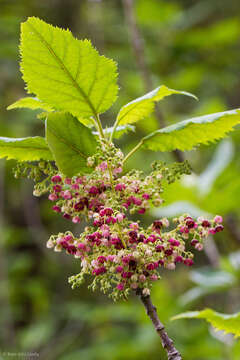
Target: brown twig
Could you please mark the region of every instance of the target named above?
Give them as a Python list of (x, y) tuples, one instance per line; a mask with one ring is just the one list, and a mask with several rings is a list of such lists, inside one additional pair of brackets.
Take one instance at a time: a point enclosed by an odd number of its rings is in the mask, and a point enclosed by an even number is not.
[(165, 329), (164, 325), (163, 325), (158, 317), (156, 308), (153, 304), (149, 295), (145, 296), (143, 294), (141, 289), (138, 289), (136, 292), (143, 304), (146, 310), (147, 314), (151, 320), (153, 324), (155, 329), (159, 336), (161, 340), (163, 348), (167, 351), (168, 360), (182, 360), (182, 356), (174, 346), (173, 340), (169, 337)]

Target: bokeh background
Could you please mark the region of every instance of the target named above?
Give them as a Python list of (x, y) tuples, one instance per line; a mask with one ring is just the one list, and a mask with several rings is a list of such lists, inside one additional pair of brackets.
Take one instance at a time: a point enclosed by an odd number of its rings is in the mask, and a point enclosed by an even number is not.
[[(162, 84), (177, 89), (192, 92), (198, 96), (199, 102), (179, 96), (173, 96), (163, 101), (150, 119), (138, 123), (136, 133), (127, 134), (119, 143), (126, 152), (135, 145), (140, 136), (167, 124), (171, 124), (183, 119), (240, 106), (240, 2), (236, 0), (178, 0), (173, 1), (155, 0), (40, 0), (0, 0), (0, 136), (20, 137), (44, 134), (44, 126), (36, 116), (37, 112), (26, 110), (5, 111), (7, 106), (24, 95), (24, 86), (19, 69), (19, 56), (18, 51), (20, 23), (30, 16), (37, 16), (48, 22), (66, 28), (70, 28), (77, 37), (90, 39), (100, 52), (118, 62), (120, 93), (116, 105), (102, 117), (104, 124), (110, 124), (120, 106)], [(134, 296), (127, 302), (113, 303), (99, 292), (89, 292), (86, 285), (73, 291), (67, 283), (68, 276), (79, 271), (79, 261), (65, 254), (54, 253), (44, 247), (50, 234), (69, 229), (69, 222), (52, 213), (48, 199), (37, 199), (32, 197), (32, 184), (30, 180), (15, 180), (12, 174), (13, 161), (0, 160), (0, 170), (0, 359), (10, 358), (3, 355), (3, 351), (16, 352), (38, 352), (41, 359), (54, 360), (117, 360), (166, 359), (158, 338), (141, 305)], [(180, 312), (211, 307), (220, 312), (232, 313), (240, 310), (240, 233), (239, 216), (240, 184), (239, 129), (223, 142), (182, 154), (154, 154), (142, 151), (133, 156), (128, 166), (137, 166), (147, 172), (152, 161), (158, 159), (170, 162), (187, 158), (193, 169), (193, 174), (170, 186), (164, 196), (166, 201), (163, 207), (146, 218), (147, 223), (151, 217), (166, 215), (171, 217), (182, 212), (190, 212), (194, 215), (205, 214), (223, 214), (226, 231), (207, 242), (206, 251), (197, 255), (195, 268), (187, 269), (179, 266), (176, 272), (164, 272), (162, 281), (155, 285), (153, 291), (153, 301), (157, 305), (160, 318), (166, 325), (168, 331), (186, 360), (240, 360), (240, 343), (231, 337), (215, 331), (201, 320), (182, 320), (171, 322), (170, 317)]]

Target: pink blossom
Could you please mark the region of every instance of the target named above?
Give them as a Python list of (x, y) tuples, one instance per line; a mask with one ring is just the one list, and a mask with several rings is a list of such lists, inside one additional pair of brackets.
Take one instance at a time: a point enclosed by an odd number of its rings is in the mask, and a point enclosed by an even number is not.
[(58, 198), (57, 194), (53, 193), (51, 193), (50, 195), (49, 193), (48, 199), (51, 201), (56, 201)]
[(223, 219), (222, 216), (216, 215), (214, 219), (214, 222), (217, 223), (222, 223)]
[(59, 175), (54, 175), (53, 177), (52, 175), (51, 181), (55, 183), (61, 182), (62, 180), (61, 176)]
[(130, 228), (134, 230), (138, 230), (139, 226), (138, 223), (131, 223), (129, 226)]
[(78, 216), (76, 216), (72, 218), (72, 222), (76, 224), (76, 223), (80, 223), (81, 221), (80, 217)]
[(65, 178), (64, 183), (70, 185), (71, 185), (72, 181), (72, 179), (70, 178)]
[(63, 196), (64, 199), (71, 199), (72, 197), (72, 195), (70, 191), (69, 190), (65, 190), (67, 191), (64, 191)]
[(125, 290), (124, 289), (124, 284), (123, 283), (119, 283), (117, 286), (117, 289), (121, 291)]
[(100, 170), (104, 172), (105, 171), (107, 170), (108, 166), (107, 162), (105, 161), (100, 164), (99, 165)]
[(113, 169), (113, 174), (116, 175), (122, 172), (122, 168), (120, 167)]

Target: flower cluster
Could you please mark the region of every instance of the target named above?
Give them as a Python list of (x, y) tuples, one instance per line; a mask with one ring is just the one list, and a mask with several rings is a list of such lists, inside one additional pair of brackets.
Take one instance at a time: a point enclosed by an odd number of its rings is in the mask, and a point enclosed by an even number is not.
[[(97, 158), (89, 158), (88, 163), (92, 172), (86, 175), (69, 178), (58, 172), (56, 168), (48, 163), (42, 163), (39, 168), (32, 166), (30, 172), (31, 177), (37, 177), (38, 182), (35, 186), (34, 194), (38, 196), (47, 192), (49, 200), (53, 203), (52, 209), (74, 223), (86, 222), (90, 223), (79, 236), (75, 236), (70, 231), (51, 236), (47, 243), (47, 248), (52, 248), (56, 251), (63, 251), (79, 259), (81, 266), (81, 270), (79, 274), (70, 277), (69, 281), (74, 289), (82, 283), (86, 275), (93, 275), (93, 281), (90, 286), (93, 290), (99, 285), (101, 290), (110, 294), (114, 299), (127, 296), (130, 290), (142, 289), (144, 295), (148, 295), (153, 282), (160, 279), (160, 268), (174, 270), (177, 263), (182, 263), (187, 266), (193, 265), (193, 250), (201, 251), (203, 247), (203, 240), (209, 235), (223, 230), (222, 217), (216, 216), (212, 221), (200, 217), (196, 220), (187, 214), (173, 220), (171, 224), (167, 218), (156, 220), (146, 228), (142, 227), (139, 221), (133, 221), (130, 216), (135, 213), (139, 215), (143, 214), (152, 206), (159, 206), (163, 203), (162, 194), (165, 184), (173, 181), (183, 173), (189, 173), (190, 169), (187, 163), (174, 164), (169, 167), (162, 163), (154, 163), (152, 171), (149, 175), (145, 176), (142, 172), (134, 170), (122, 175), (122, 153), (118, 150), (113, 156), (109, 157), (104, 153)], [(40, 179), (43, 172), (44, 178)]]
[(203, 248), (203, 240), (210, 234), (224, 230), (221, 224), (222, 218), (217, 216), (211, 221), (201, 218), (195, 220), (189, 216), (184, 216), (174, 219), (174, 228), (170, 230), (170, 222), (165, 218), (155, 221), (146, 229), (142, 228), (139, 223), (129, 221), (124, 215), (119, 213), (115, 214), (112, 208), (103, 208), (98, 212), (99, 217), (97, 223), (90, 227), (86, 227), (84, 232), (78, 238), (69, 232), (51, 236), (47, 244), (48, 247), (53, 248), (57, 251), (63, 250), (81, 260), (82, 271), (79, 275), (73, 276), (69, 280), (73, 287), (79, 286), (82, 283), (84, 274), (89, 274), (94, 276), (92, 287), (95, 288), (98, 282), (102, 291), (106, 292), (110, 291), (113, 298), (121, 296), (127, 296), (130, 289), (135, 290), (142, 287), (144, 294), (149, 294), (152, 283), (160, 278), (159, 269), (164, 268), (171, 270), (175, 269), (177, 263), (182, 263), (187, 266), (193, 265), (193, 255), (192, 251), (195, 247), (200, 252)]

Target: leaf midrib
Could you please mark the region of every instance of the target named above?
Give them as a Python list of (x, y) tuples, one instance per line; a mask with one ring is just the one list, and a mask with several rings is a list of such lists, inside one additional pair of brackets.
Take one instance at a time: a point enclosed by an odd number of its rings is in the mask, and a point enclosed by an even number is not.
[(52, 55), (69, 78), (73, 85), (81, 95), (86, 101), (89, 106), (93, 112), (94, 116), (97, 117), (97, 114), (93, 105), (85, 93), (80, 87), (62, 61), (52, 48), (51, 46), (44, 38), (35, 28), (32, 24), (28, 23), (26, 23), (35, 33), (39, 38), (40, 40), (46, 47), (50, 53)]
[(89, 157), (84, 154), (76, 147), (71, 143), (69, 143), (69, 142), (65, 140), (65, 138), (56, 134), (54, 130), (48, 122), (47, 127), (49, 132), (50, 131), (52, 134), (54, 136), (60, 141), (64, 144), (69, 147), (74, 151), (85, 159), (86, 159)]
[(31, 146), (32, 147), (26, 146), (13, 146), (15, 147), (6, 145), (5, 144), (3, 145), (0, 144), (0, 152), (2, 147), (3, 149), (4, 147), (9, 148), (14, 150), (15, 149), (24, 149), (35, 150), (46, 151), (50, 152), (51, 151), (47, 148), (43, 148)]

